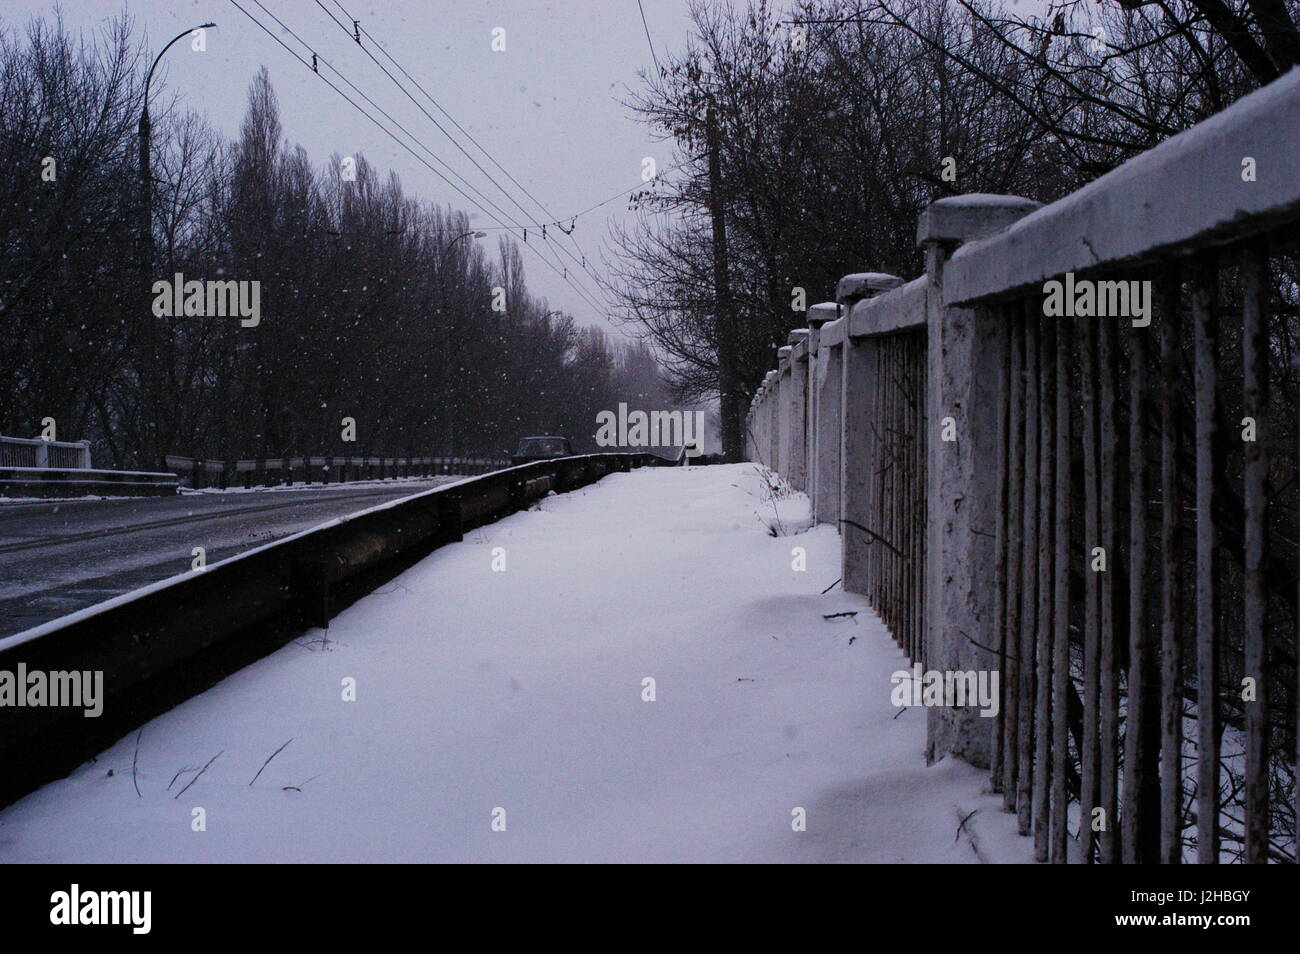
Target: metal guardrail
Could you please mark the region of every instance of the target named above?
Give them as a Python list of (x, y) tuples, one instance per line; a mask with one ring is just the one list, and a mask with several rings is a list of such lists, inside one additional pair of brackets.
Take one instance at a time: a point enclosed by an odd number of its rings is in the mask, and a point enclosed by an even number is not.
[[(464, 531), (526, 508), (550, 492), (564, 493), (592, 483), (610, 473), (675, 463), (655, 455), (610, 453), (580, 456), (526, 464), (459, 481), (370, 508), (192, 572), (173, 577), (0, 640), (0, 671), (103, 671), (105, 716), (86, 720), (79, 708), (0, 707), (0, 805), (65, 772), (141, 720), (135, 716), (150, 709), (152, 691), (190, 666), (210, 669), (214, 652), (253, 639), (261, 655), (283, 642), (284, 630), (326, 624), (340, 600), (361, 595), (380, 583), (378, 572), (400, 567), (441, 545), (460, 540)], [(221, 675), (233, 671), (228, 662), (217, 663)], [(267, 630), (279, 633), (279, 639), (267, 639)], [(102, 724), (116, 726), (107, 735)]]
[(40, 439), (27, 439), (0, 435), (0, 468), (14, 467), (31, 468), (91, 469), (91, 460), (89, 442), (63, 442)]
[(91, 494), (110, 496), (174, 496), (178, 490), (177, 476), (172, 473), (98, 470), (94, 469), (50, 467), (16, 467), (0, 466), (0, 495), (22, 497), (68, 497)]
[(165, 466), (176, 471), (191, 488), (213, 487), (225, 490), (229, 486), (259, 486), (346, 482), (404, 477), (424, 477), (452, 474), (477, 475), (508, 466), (508, 459), (444, 457), (346, 457), (324, 456), (254, 459), (231, 461), (166, 455)]

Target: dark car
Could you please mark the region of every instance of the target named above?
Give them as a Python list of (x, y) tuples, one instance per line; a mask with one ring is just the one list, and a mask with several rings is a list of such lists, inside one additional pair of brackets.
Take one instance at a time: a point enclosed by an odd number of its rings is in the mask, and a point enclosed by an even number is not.
[(517, 465), (535, 461), (571, 456), (573, 452), (569, 441), (563, 437), (553, 436), (535, 436), (523, 438), (511, 460), (512, 465)]

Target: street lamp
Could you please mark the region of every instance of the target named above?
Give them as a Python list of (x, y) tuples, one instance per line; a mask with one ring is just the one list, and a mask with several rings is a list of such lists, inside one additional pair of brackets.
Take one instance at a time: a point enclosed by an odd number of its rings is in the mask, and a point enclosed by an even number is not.
[(147, 75), (144, 93), (144, 101), (138, 128), (140, 144), (142, 265), (147, 276), (152, 266), (152, 245), (153, 241), (151, 215), (152, 193), (151, 158), (151, 123), (149, 115), (149, 102), (152, 77), (163, 55), (177, 42), (201, 29), (215, 28), (217, 24), (210, 22), (182, 32), (175, 37), (162, 49), (153, 62)]
[[(152, 295), (150, 278), (153, 263), (152, 204), (152, 187), (149, 104), (151, 79), (162, 57), (175, 43), (201, 29), (215, 28), (216, 24), (209, 22), (181, 33), (171, 40), (155, 58), (146, 77), (143, 106), (138, 128), (140, 143), (141, 206), (140, 211), (140, 262), (146, 303)], [(161, 367), (160, 346), (160, 332), (156, 322), (146, 319), (144, 326), (146, 352), (151, 362), (149, 372), (155, 377), (149, 388), (152, 406), (156, 411), (164, 407), (162, 383), (165, 378)], [(166, 451), (159, 438), (157, 422), (151, 428), (152, 436), (145, 441), (144, 455), (146, 459), (159, 460)]]
[(486, 237), (486, 233), (482, 231), (467, 231), (453, 238), (444, 248), (440, 256), (440, 264), (444, 262), (447, 255), (451, 249), (455, 244), (463, 239), (471, 237), (477, 239)]

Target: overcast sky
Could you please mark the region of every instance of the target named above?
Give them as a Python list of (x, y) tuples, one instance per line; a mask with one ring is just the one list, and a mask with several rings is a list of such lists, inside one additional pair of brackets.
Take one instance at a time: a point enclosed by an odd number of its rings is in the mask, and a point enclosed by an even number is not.
[[(580, 219), (574, 236), (590, 261), (598, 262), (609, 219), (627, 216), (625, 198), (640, 183), (643, 157), (652, 155), (661, 169), (670, 163), (670, 143), (658, 143), (619, 103), (641, 83), (637, 72), (654, 68), (637, 0), (459, 0), (320, 0), (341, 21), (340, 3), (487, 150), (557, 218), (564, 218), (618, 194), (619, 198)], [(251, 77), (265, 63), (278, 95), (286, 140), (305, 147), (318, 167), (333, 153), (363, 154), (383, 171), (396, 170), (407, 193), (470, 211), (477, 226), (496, 225), (341, 98), (227, 0), (71, 0), (60, 7), (71, 29), (96, 28), (125, 10), (146, 34), (154, 52), (182, 30), (211, 20), (219, 26), (207, 36), (207, 52), (193, 52), (187, 39), (171, 48), (155, 76), (230, 138), (237, 135)], [(545, 220), (542, 212), (466, 141), (463, 145), (534, 214), (525, 219), (312, 0), (260, 0), (261, 4), (422, 141), (438, 156), (521, 223)], [(531, 252), (524, 252), (529, 287), (585, 324), (601, 322), (599, 313)], [(642, 0), (650, 35), (660, 56), (685, 44), (690, 29), (685, 0)], [(4, 0), (0, 13), (6, 28), (21, 27), (31, 15), (51, 14), (54, 4), (37, 0)], [(237, 1), (309, 61), (311, 55), (251, 0)], [(505, 52), (493, 51), (493, 30), (505, 30)], [(426, 100), (421, 104), (453, 133), (457, 130)], [(494, 256), (498, 229), (481, 241)], [(351, 96), (360, 99), (322, 65), (321, 71)], [(400, 73), (376, 50), (375, 56), (400, 79)], [(561, 253), (570, 276), (581, 269)], [(593, 282), (581, 283), (599, 302)]]

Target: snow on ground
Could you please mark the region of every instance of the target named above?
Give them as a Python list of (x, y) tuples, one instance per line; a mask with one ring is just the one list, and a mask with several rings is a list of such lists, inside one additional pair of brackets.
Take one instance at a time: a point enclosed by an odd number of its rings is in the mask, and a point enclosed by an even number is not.
[[(132, 780), (135, 732), (73, 774), (0, 812), (0, 862), (733, 861), (975, 862), (977, 853), (957, 822), (966, 815), (986, 860), (1029, 861), (1031, 851), (977, 769), (950, 759), (927, 769), (923, 759), (925, 711), (892, 707), (890, 675), (907, 664), (860, 598), (825, 588), (839, 576), (838, 538), (827, 525), (800, 532), (807, 499), (786, 495), (773, 504), (769, 485), (753, 465), (647, 469), (616, 475), (471, 533), (464, 542), (443, 548), (318, 629), (145, 726), (138, 747), (138, 798)], [(792, 571), (793, 547), (806, 549), (807, 571)], [(343, 680), (356, 679), (356, 702), (343, 701)], [(791, 830), (796, 808), (806, 811), (807, 831)], [(505, 831), (492, 830), (495, 809), (505, 809)], [(654, 678), (655, 701), (643, 701), (645, 678)], [(205, 811), (206, 831), (192, 831), (197, 808)], [(826, 620), (822, 614), (852, 610), (858, 617)], [(290, 738), (291, 742), (249, 783), (268, 757)], [(491, 569), (504, 552), (505, 572)]]

